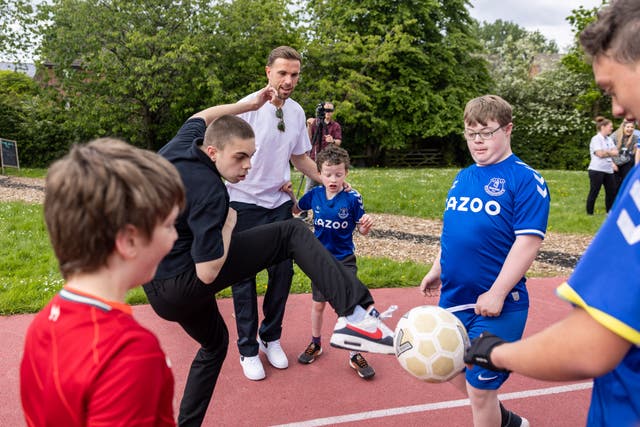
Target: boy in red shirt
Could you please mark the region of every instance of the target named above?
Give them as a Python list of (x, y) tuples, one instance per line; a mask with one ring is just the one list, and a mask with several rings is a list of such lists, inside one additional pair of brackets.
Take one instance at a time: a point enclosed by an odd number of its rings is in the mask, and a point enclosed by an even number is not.
[(104, 138), (72, 148), (69, 154), (52, 165), (47, 175), (44, 214), (52, 245), (65, 281), (64, 287), (34, 319), (27, 333), (20, 373), (22, 406), (28, 426), (78, 426), (99, 425), (122, 426), (175, 426), (173, 411), (173, 378), (168, 361), (155, 336), (135, 321), (125, 300), (128, 291), (152, 278), (160, 261), (172, 247), (177, 235), (174, 224), (179, 211), (184, 205), (185, 198), (182, 182), (176, 169), (166, 160), (154, 153), (136, 148), (122, 141)]

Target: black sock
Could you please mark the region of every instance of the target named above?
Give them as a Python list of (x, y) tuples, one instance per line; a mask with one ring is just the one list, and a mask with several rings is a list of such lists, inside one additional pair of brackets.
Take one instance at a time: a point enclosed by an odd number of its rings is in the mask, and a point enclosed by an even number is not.
[(522, 423), (521, 417), (514, 413), (506, 409), (501, 402), (499, 402), (501, 414), (501, 427), (520, 427)]

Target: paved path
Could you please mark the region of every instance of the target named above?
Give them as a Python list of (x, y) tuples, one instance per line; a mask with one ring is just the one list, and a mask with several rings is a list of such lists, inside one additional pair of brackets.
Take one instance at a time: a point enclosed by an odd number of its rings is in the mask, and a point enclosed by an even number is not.
[[(245, 379), (239, 366), (231, 299), (219, 299), (220, 309), (228, 324), (232, 342), (204, 426), (262, 426), (283, 424), (304, 425), (397, 426), (471, 426), (470, 410), (462, 395), (449, 384), (426, 384), (411, 377), (402, 370), (393, 356), (371, 355), (366, 356), (376, 371), (376, 376), (370, 381), (359, 379), (347, 364), (347, 352), (327, 346), (323, 355), (311, 365), (299, 365), (296, 360), (298, 353), (304, 349), (309, 339), (310, 295), (290, 295), (285, 321), (285, 333), (281, 342), (290, 359), (290, 367), (282, 372), (271, 367), (262, 355), (268, 378), (255, 383)], [(584, 425), (590, 397), (590, 382), (552, 383), (531, 380), (514, 374), (502, 391), (507, 406), (526, 416), (534, 426), (571, 426)], [(0, 426), (24, 426), (20, 407), (18, 373), (24, 334), (33, 315), (0, 317), (0, 403)], [(165, 351), (171, 359), (176, 380), (176, 407), (182, 392), (189, 365), (197, 347), (177, 325), (159, 319), (148, 305), (134, 307), (134, 316), (144, 325), (157, 334)], [(571, 307), (554, 296), (554, 290), (561, 279), (529, 279), (532, 304), (526, 335), (537, 331), (566, 314)], [(377, 307), (383, 310), (393, 303), (400, 307), (388, 324), (393, 327), (400, 315), (416, 305), (435, 304), (435, 300), (422, 298), (416, 288), (372, 290)], [(328, 309), (325, 315), (323, 338), (327, 343), (336, 316)]]

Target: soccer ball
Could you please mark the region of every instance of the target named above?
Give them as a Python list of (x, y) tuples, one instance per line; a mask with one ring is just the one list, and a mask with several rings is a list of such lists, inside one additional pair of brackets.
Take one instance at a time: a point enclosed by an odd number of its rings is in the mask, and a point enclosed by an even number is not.
[(437, 383), (448, 381), (462, 371), (464, 367), (463, 357), (465, 349), (469, 344), (469, 339), (465, 328), (458, 318), (451, 313), (438, 306), (424, 305), (409, 310), (399, 321), (396, 327), (394, 337), (394, 344), (395, 354), (401, 366), (414, 377), (428, 382)]

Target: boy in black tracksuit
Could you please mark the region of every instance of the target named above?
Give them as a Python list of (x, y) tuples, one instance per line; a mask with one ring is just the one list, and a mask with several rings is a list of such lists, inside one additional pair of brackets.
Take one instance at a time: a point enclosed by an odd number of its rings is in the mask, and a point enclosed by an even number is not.
[[(177, 135), (158, 152), (177, 167), (186, 189), (187, 204), (176, 223), (178, 238), (171, 251), (160, 264), (154, 279), (143, 287), (154, 310), (164, 319), (178, 322), (201, 346), (191, 366), (180, 407), (179, 426), (201, 425), (228, 348), (228, 331), (216, 304), (215, 293), (285, 259), (292, 258), (320, 289), (339, 316), (331, 345), (357, 350), (393, 354), (393, 332), (379, 319), (369, 290), (342, 266), (301, 222), (292, 219), (233, 233), (237, 215), (229, 206), (229, 197), (223, 181), (238, 182), (246, 177), (255, 148), (252, 128), (245, 122), (233, 115), (256, 109), (275, 96), (273, 87), (266, 87), (253, 99), (246, 102), (212, 107), (194, 115), (184, 124)], [(382, 339), (371, 338), (376, 330), (382, 331)]]

